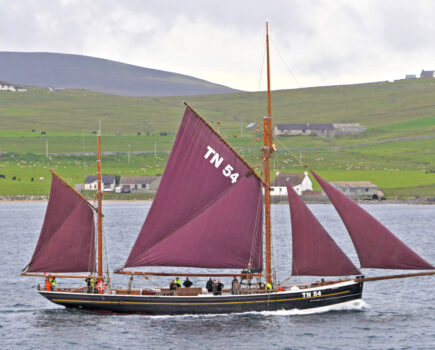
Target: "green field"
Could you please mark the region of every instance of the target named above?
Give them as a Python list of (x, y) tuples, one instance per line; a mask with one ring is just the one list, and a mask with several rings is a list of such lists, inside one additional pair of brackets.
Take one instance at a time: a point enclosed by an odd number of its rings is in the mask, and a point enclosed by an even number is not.
[[(255, 139), (263, 137), (254, 130), (249, 131), (244, 127), (250, 123), (262, 124), (262, 117), (266, 111), (266, 93), (240, 93), (225, 95), (153, 98), (130, 98), (73, 90), (53, 93), (43, 89), (31, 89), (25, 93), (0, 92), (0, 151), (7, 154), (0, 158), (0, 173), (7, 178), (0, 178), (0, 195), (47, 194), (49, 190), (50, 167), (72, 184), (83, 183), (85, 175), (94, 174), (96, 139), (95, 133), (101, 120), (102, 128), (103, 173), (118, 175), (153, 175), (162, 173), (184, 110), (182, 100), (186, 100), (205, 118), (254, 166), (261, 166), (261, 142)], [(435, 196), (435, 167), (435, 79), (406, 81), (277, 91), (272, 94), (274, 123), (359, 123), (368, 128), (363, 134), (328, 138), (305, 136), (274, 138), (278, 149), (272, 162), (272, 170), (283, 172), (301, 172), (305, 163), (328, 180), (368, 180), (380, 186), (387, 196)], [(129, 164), (127, 154), (130, 149), (131, 155)]]

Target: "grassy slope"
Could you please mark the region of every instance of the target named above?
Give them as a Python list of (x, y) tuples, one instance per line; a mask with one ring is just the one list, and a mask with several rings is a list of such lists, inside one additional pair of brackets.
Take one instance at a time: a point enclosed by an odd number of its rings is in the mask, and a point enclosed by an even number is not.
[[(390, 196), (397, 194), (435, 196), (435, 173), (425, 174), (426, 170), (435, 169), (435, 80), (414, 80), (394, 83), (383, 83), (278, 91), (273, 93), (273, 114), (275, 123), (330, 122), (359, 123), (367, 127), (367, 131), (359, 135), (330, 138), (306, 137), (279, 138), (274, 140), (281, 151), (275, 153), (275, 169), (281, 171), (301, 171), (299, 160), (318, 170), (327, 180), (369, 180), (379, 185)], [(127, 152), (129, 144), (132, 152), (145, 151), (169, 151), (175, 135), (159, 136), (163, 131), (175, 134), (183, 113), (182, 97), (148, 98), (127, 98), (82, 91), (67, 91), (53, 94), (41, 89), (33, 89), (26, 93), (0, 92), (0, 151), (17, 153), (15, 158), (0, 160), (0, 173), (8, 177), (0, 180), (0, 194), (47, 193), (49, 184), (41, 181), (30, 182), (30, 178), (48, 177), (46, 168), (52, 167), (73, 183), (81, 183), (84, 175), (92, 172), (93, 157), (53, 157), (48, 163), (45, 158), (27, 155), (31, 153), (44, 154), (48, 138), (49, 153), (95, 152), (95, 136), (91, 134), (101, 119), (103, 128), (103, 151)], [(238, 93), (229, 95), (194, 96), (184, 98), (213, 125), (219, 130), (237, 150), (257, 149), (261, 146), (254, 131), (240, 133), (240, 122), (244, 125), (250, 122), (261, 124), (261, 118), (265, 113), (265, 93)], [(126, 155), (106, 156), (104, 160), (104, 172), (123, 175), (134, 174), (153, 174), (162, 172), (167, 154), (162, 152), (156, 162), (153, 154), (132, 157), (129, 165)], [(243, 154), (252, 165), (260, 164), (259, 152), (249, 152)], [(11, 176), (21, 177), (20, 183), (10, 180)], [(151, 132), (153, 136), (145, 136), (145, 132)], [(48, 135), (41, 135), (40, 131), (46, 131)]]

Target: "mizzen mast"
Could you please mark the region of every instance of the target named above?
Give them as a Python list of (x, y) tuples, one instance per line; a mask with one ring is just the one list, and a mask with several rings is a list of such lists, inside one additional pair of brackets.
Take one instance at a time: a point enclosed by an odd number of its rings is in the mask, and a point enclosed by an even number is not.
[(270, 159), (273, 151), (272, 146), (272, 126), (271, 101), (270, 78), (270, 64), (269, 49), (268, 26), (268, 22), (266, 22), (266, 40), (267, 62), (267, 86), (268, 108), (267, 116), (263, 118), (264, 136), (264, 144), (263, 151), (264, 155), (263, 159), (264, 163), (265, 183), (265, 230), (266, 252), (265, 256), (266, 264), (266, 279), (267, 283), (272, 283), (271, 253), (271, 210), (270, 187)]
[(98, 209), (98, 229), (97, 244), (98, 266), (97, 273), (98, 271), (98, 280), (102, 280), (103, 276), (103, 244), (102, 221), (102, 198), (103, 194), (102, 185), (102, 181), (101, 158), (101, 147), (100, 143), (101, 131), (101, 126), (98, 131), (97, 140), (97, 177), (98, 189), (97, 193)]

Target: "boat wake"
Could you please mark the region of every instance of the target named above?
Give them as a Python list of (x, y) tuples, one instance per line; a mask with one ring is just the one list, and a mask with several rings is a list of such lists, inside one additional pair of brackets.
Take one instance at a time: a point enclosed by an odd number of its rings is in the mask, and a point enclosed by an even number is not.
[(332, 311), (362, 311), (369, 308), (369, 305), (362, 300), (360, 298), (359, 300), (355, 300), (330, 306), (318, 307), (311, 309), (307, 309), (301, 310), (297, 309), (289, 310), (265, 311), (259, 312), (256, 314), (267, 315), (265, 316), (274, 315), (282, 316), (293, 315), (308, 315), (313, 314), (324, 313)]
[[(248, 312), (242, 313), (220, 314), (195, 314), (173, 315), (158, 315), (148, 316), (154, 319), (163, 318), (199, 318), (220, 317), (253, 315), (272, 316), (292, 316), (307, 315), (323, 313), (334, 311), (363, 311), (371, 307), (364, 301), (360, 299), (329, 306), (322, 307), (318, 307), (311, 309), (307, 309), (301, 310), (297, 309), (287, 310)], [(145, 317), (143, 315), (139, 317)]]

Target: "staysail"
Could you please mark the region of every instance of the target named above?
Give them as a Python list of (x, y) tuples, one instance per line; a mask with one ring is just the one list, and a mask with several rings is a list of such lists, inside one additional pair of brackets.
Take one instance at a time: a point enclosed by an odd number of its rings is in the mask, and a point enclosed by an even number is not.
[(327, 232), (300, 198), (289, 183), (287, 183), (287, 190), (291, 215), (292, 235), (292, 275), (313, 276), (339, 276), (360, 274), (357, 268), (340, 248)]
[(26, 272), (95, 272), (95, 229), (93, 211), (89, 206), (87, 202), (80, 197), (53, 173), (49, 200), (44, 221), (38, 242), (32, 258)]
[(231, 147), (198, 115), (191, 108), (187, 107), (157, 194), (143, 226), (124, 267), (151, 266), (172, 266), (214, 268), (262, 268), (262, 206), (263, 200), (260, 180)]
[(434, 269), (434, 267), (427, 262), (408, 247), (383, 225), (349, 198), (324, 180), (314, 172), (310, 171), (319, 183), (335, 207), (347, 229), (350, 235), (357, 252), (360, 262), (362, 268), (404, 269)]

